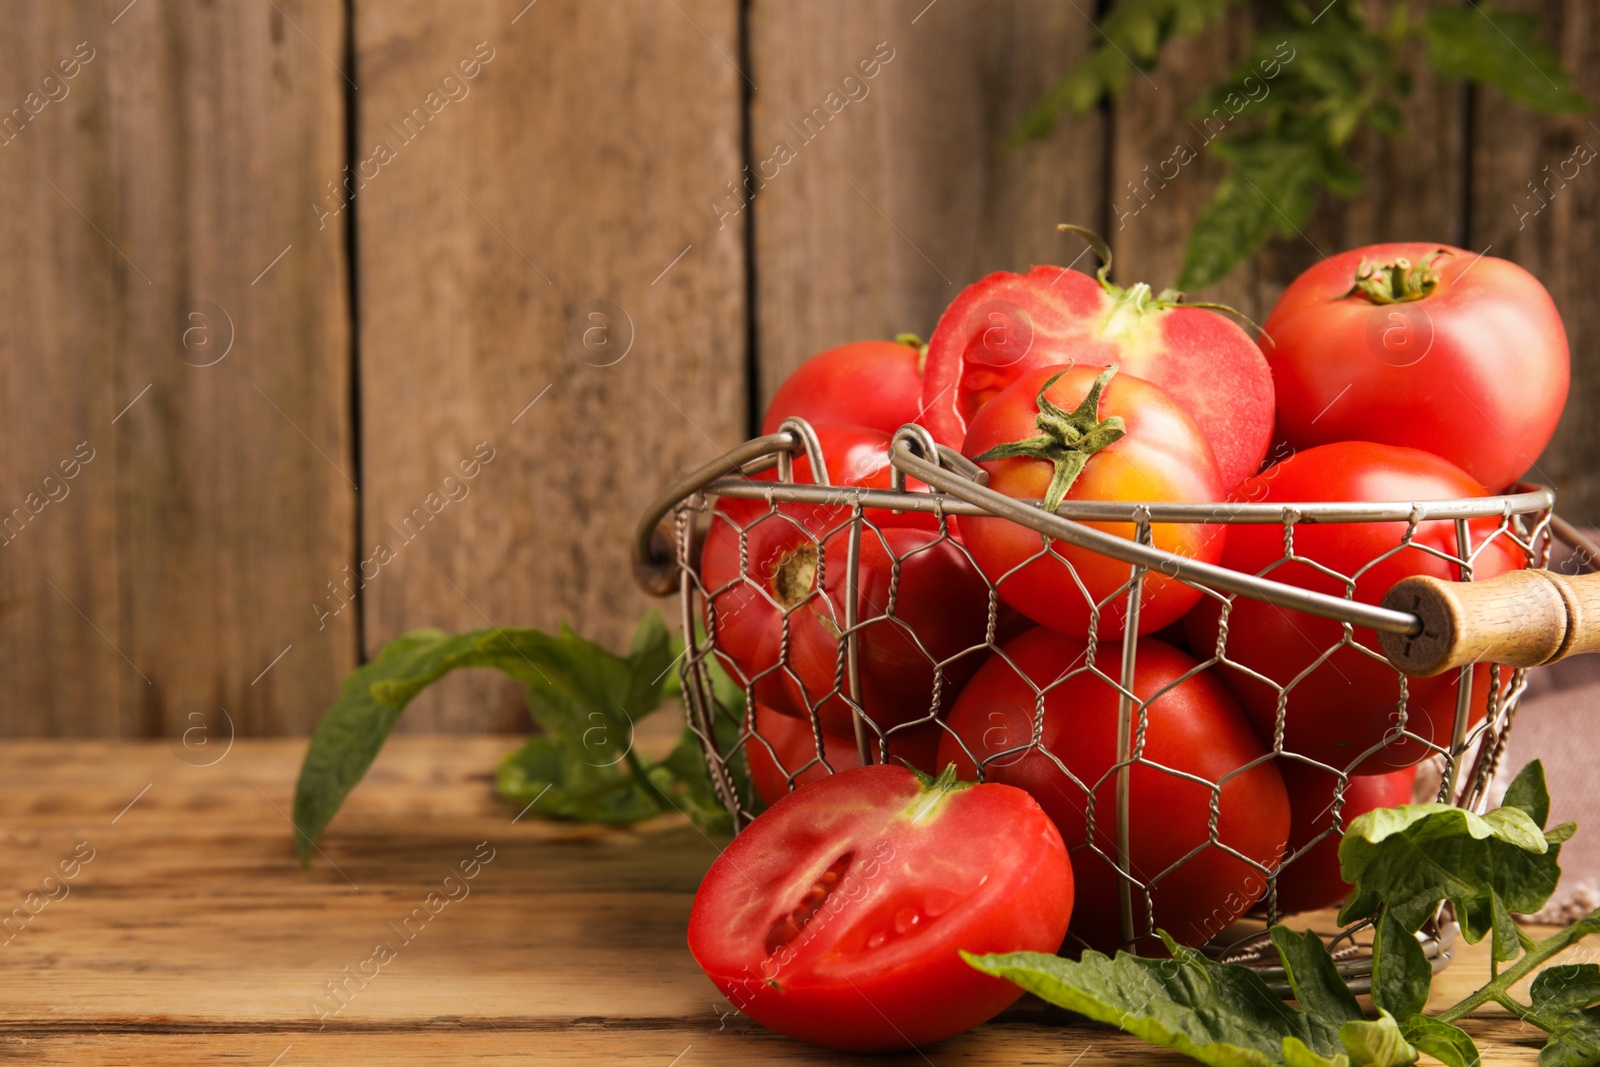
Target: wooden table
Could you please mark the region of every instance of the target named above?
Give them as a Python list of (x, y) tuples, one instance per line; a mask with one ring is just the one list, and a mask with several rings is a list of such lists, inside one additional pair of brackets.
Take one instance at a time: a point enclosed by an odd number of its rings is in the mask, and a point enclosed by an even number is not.
[[(762, 1030), (731, 1011), (696, 967), (683, 942), (692, 893), (719, 845), (682, 822), (664, 820), (628, 833), (521, 818), (493, 795), (490, 771), (515, 738), (397, 737), (331, 827), (309, 875), (294, 861), (287, 811), (305, 741), (240, 741), (210, 766), (191, 766), (166, 743), (7, 742), (0, 753), (0, 914), (27, 906), (37, 914), (0, 932), (0, 1062), (34, 1064), (290, 1065), (315, 1063), (553, 1065), (832, 1064), (1080, 1064), (1187, 1063), (1106, 1028), (1054, 1020), (1036, 1003), (918, 1055), (851, 1057), (811, 1048)], [(1537, 1034), (1504, 1015), (1485, 1014), (1468, 1024), (1490, 1064), (1536, 1063)], [(1458, 998), (1485, 973), (1482, 951), (1468, 949), (1435, 985), (1439, 995)], [(368, 965), (380, 941), (396, 947), (392, 960)], [(459, 881), (459, 864), (477, 856), (476, 878)], [(75, 878), (45, 882), (64, 860)]]

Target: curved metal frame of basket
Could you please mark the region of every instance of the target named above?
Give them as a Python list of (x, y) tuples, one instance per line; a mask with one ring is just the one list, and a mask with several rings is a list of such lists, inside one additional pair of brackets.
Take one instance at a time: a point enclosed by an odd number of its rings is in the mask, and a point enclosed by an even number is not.
[[(1180, 581), (1383, 632), (1409, 634), (1422, 629), (1417, 616), (1297, 587), (1166, 552), (1150, 544), (1151, 523), (1280, 524), (1406, 522), (1410, 531), (1425, 520), (1454, 520), (1460, 560), (1471, 558), (1470, 518), (1535, 519), (1522, 533), (1538, 565), (1547, 562), (1552, 531), (1574, 540), (1575, 533), (1553, 516), (1554, 491), (1533, 485), (1500, 496), (1408, 502), (1206, 503), (1194, 504), (1069, 501), (1051, 515), (1035, 501), (1018, 500), (986, 488), (987, 474), (953, 449), (937, 445), (924, 428), (908, 424), (895, 434), (890, 451), (894, 487), (887, 490), (832, 486), (816, 433), (803, 419), (788, 419), (777, 432), (747, 441), (672, 485), (655, 500), (638, 527), (633, 568), (640, 585), (659, 596), (679, 592), (685, 634), (694, 633), (695, 510), (711, 495), (852, 508), (844, 595), (848, 697), (859, 709), (859, 674), (855, 585), (864, 508), (952, 515), (999, 515), (1050, 538), (1130, 564), (1129, 605), (1121, 652), (1116, 820), (1117, 846), (1126, 855), (1129, 842), (1129, 747), (1134, 713), (1133, 674), (1136, 660), (1138, 593), (1144, 572), (1155, 570)], [(1467, 753), (1472, 690), (1469, 667), (1463, 667), (1452, 742), (1439, 794), (1459, 806), (1482, 809), (1526, 677), (1519, 669), (1501, 703), (1505, 725), (1478, 752), (1465, 786), (1460, 787), (1460, 757)], [(744, 810), (714, 739), (714, 704), (703, 651), (692, 640), (681, 667), (691, 728), (701, 740), (717, 790), (739, 829)], [(1214, 957), (1250, 963), (1281, 991), (1288, 990), (1262, 931), (1224, 942), (1215, 938), (1206, 948)], [(1340, 972), (1358, 993), (1370, 985), (1370, 954), (1356, 938), (1367, 923), (1358, 923), (1330, 936)], [(1447, 962), (1458, 927), (1446, 906), (1420, 937), (1437, 970)], [(808, 456), (815, 484), (792, 483), (792, 457), (801, 450)], [(1125, 941), (1134, 938), (1131, 888), (1125, 881), (1120, 896)], [(1125, 522), (1137, 527), (1132, 540), (1087, 526), (1086, 522)], [(863, 764), (873, 762), (868, 734), (858, 713), (855, 734)], [(775, 466), (780, 480), (755, 482), (747, 477)], [(925, 483), (933, 492), (906, 492), (907, 476)], [(661, 529), (666, 516), (675, 515), (673, 535)], [(1471, 580), (1470, 565), (1461, 565), (1461, 580)]]

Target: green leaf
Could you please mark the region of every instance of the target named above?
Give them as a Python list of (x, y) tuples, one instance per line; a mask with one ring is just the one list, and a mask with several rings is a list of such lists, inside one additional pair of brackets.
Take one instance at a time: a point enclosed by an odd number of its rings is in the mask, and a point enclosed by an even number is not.
[(1537, 34), (1538, 20), (1533, 17), (1502, 12), (1487, 3), (1472, 2), (1465, 6), (1441, 6), (1430, 9), (1423, 26), (1429, 64), (1445, 77), (1458, 77), (1493, 86), (1515, 102), (1544, 113), (1579, 112), (1587, 110), (1590, 102), (1572, 88), (1572, 79), (1553, 50), (1546, 46)]
[(1333, 1049), (1339, 1040), (1340, 1027), (1364, 1018), (1357, 999), (1337, 970), (1336, 964), (1321, 937), (1309, 929), (1297, 935), (1282, 925), (1271, 928), (1270, 936), (1283, 964), (1295, 1000), (1303, 1011), (1316, 1048)]
[(1559, 836), (1543, 832), (1524, 808), (1505, 805), (1483, 816), (1436, 802), (1376, 810), (1357, 817), (1348, 827), (1339, 851), (1342, 877), (1356, 887), (1339, 914), (1341, 923), (1376, 914), (1381, 906), (1406, 933), (1419, 930), (1442, 900), (1453, 902), (1464, 938), (1473, 944), (1492, 931), (1495, 959), (1513, 960), (1521, 950), (1511, 913), (1536, 913), (1553, 893), (1559, 874)]
[(1295, 235), (1305, 223), (1316, 200), (1321, 169), (1318, 149), (1314, 145), (1255, 137), (1213, 142), (1212, 152), (1234, 165), (1221, 181), (1191, 230), (1177, 287), (1188, 292), (1216, 282), (1265, 244), (1274, 231)]
[(633, 749), (635, 723), (659, 707), (673, 660), (673, 642), (658, 611), (640, 621), (626, 657), (618, 656), (562, 627), (557, 636), (533, 629), (498, 628), (453, 635), (422, 629), (388, 642), (374, 660), (351, 674), (314, 732), (297, 785), (293, 813), (301, 862), (307, 862), (316, 840), (373, 761), (405, 706), (424, 688), (454, 670), (467, 667), (495, 668), (524, 684), (531, 716), (543, 731), (501, 762), (496, 781), (503, 795), (548, 815), (609, 823), (631, 823), (677, 808), (709, 821), (716, 800), (706, 775), (679, 752), (654, 768)]
[(1407, 1042), (1392, 1015), (1383, 1010), (1377, 1020), (1360, 1019), (1347, 1022), (1340, 1028), (1339, 1037), (1348, 1055), (1351, 1067), (1402, 1067), (1417, 1062), (1419, 1052)]
[(1216, 1067), (1269, 1067), (1280, 1064), (1326, 1067), (1346, 1060), (1325, 1021), (1315, 1024), (1271, 991), (1256, 972), (1241, 966), (1213, 962), (1194, 949), (1177, 945), (1164, 935), (1172, 959), (1146, 959), (1121, 951), (1113, 958), (1087, 950), (1079, 962), (1041, 953), (1018, 953), (978, 956), (962, 953), (969, 964), (986, 973), (1006, 979), (1045, 1000)]
[(1401, 1024), (1401, 1033), (1409, 1044), (1448, 1067), (1480, 1067), (1480, 1056), (1471, 1037), (1456, 1026), (1424, 1015), (1413, 1015)]
[(1432, 968), (1424, 950), (1412, 931), (1405, 929), (1391, 909), (1385, 909), (1380, 917), (1375, 931), (1373, 952), (1374, 960), (1371, 996), (1375, 1005), (1399, 1018), (1408, 1018), (1421, 1012), (1426, 1004), (1431, 986)]
[(538, 668), (528, 654), (538, 657), (542, 646), (557, 640), (538, 631), (490, 630), (452, 636), (432, 629), (410, 632), (387, 643), (373, 660), (346, 677), (337, 700), (323, 716), (313, 734), (298, 780), (293, 808), (297, 850), (303, 863), (308, 861), (316, 841), (348, 794), (363, 776), (390, 733), (402, 709), (422, 688), (460, 666), (495, 666), (529, 685), (538, 679)]
[(1539, 973), (1530, 987), (1531, 1006), (1536, 1015), (1528, 1020), (1548, 1030), (1551, 1036), (1540, 1054), (1540, 1067), (1588, 1067), (1600, 1061), (1600, 991), (1600, 965), (1586, 963), (1582, 964), (1551, 965)]
[(1543, 831), (1548, 822), (1550, 803), (1542, 761), (1533, 759), (1521, 769), (1506, 790), (1501, 806), (1518, 808), (1526, 812), (1537, 826)]
[(1220, 19), (1239, 0), (1122, 0), (1097, 22), (1099, 44), (1034, 105), (1012, 133), (1008, 143), (1015, 146), (1050, 136), (1063, 113), (1084, 114), (1104, 99), (1121, 99), (1134, 73), (1152, 69), (1161, 48), (1170, 41), (1193, 36)]

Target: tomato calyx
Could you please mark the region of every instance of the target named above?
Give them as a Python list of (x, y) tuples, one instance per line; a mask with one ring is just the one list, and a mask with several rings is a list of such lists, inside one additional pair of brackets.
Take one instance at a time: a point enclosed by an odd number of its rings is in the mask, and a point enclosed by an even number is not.
[(1110, 246), (1098, 233), (1085, 227), (1064, 223), (1057, 226), (1058, 231), (1072, 233), (1084, 239), (1094, 250), (1101, 263), (1096, 273), (1097, 280), (1113, 303), (1103, 322), (1101, 331), (1105, 336), (1118, 337), (1126, 336), (1147, 314), (1178, 308), (1203, 308), (1223, 312), (1234, 316), (1259, 331), (1261, 327), (1237, 309), (1217, 302), (1188, 302), (1181, 291), (1169, 287), (1156, 294), (1148, 283), (1141, 282), (1126, 288), (1117, 285), (1108, 279), (1114, 257)]
[(916, 350), (918, 354), (917, 361), (917, 372), (919, 376), (925, 373), (925, 368), (929, 347), (917, 334), (909, 332), (902, 332), (895, 335), (894, 339), (896, 343), (904, 344)]
[(819, 567), (819, 553), (815, 544), (804, 544), (784, 556), (774, 570), (771, 584), (773, 593), (780, 606), (787, 610), (799, 604), (814, 588)]
[(931, 776), (902, 759), (902, 763), (913, 772), (923, 792), (906, 809), (907, 818), (914, 824), (927, 821), (936, 816), (944, 801), (953, 795), (976, 784), (958, 780), (955, 762), (948, 763), (936, 778)]
[(1364, 258), (1360, 261), (1352, 288), (1340, 298), (1359, 296), (1379, 306), (1425, 299), (1432, 294), (1440, 282), (1440, 273), (1431, 266), (1438, 256), (1451, 254), (1449, 250), (1441, 248), (1429, 254), (1414, 265), (1407, 257), (1400, 256), (1389, 262), (1370, 261)]
[(1043, 502), (1044, 510), (1052, 513), (1057, 510), (1091, 456), (1125, 436), (1125, 422), (1119, 415), (1100, 419), (1099, 404), (1103, 390), (1117, 371), (1119, 365), (1111, 364), (1100, 374), (1076, 409), (1068, 411), (1051, 402), (1046, 395), (1049, 388), (1071, 368), (1066, 368), (1051, 376), (1041, 387), (1036, 398), (1039, 413), (1034, 423), (1041, 432), (1038, 436), (995, 446), (974, 459), (979, 462), (1012, 458), (1030, 458), (1052, 462), (1054, 471)]

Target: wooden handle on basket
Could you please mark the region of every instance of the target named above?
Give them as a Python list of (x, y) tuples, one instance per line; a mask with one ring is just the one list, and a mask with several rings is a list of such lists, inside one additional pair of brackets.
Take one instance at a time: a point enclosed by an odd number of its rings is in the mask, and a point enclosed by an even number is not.
[(1570, 576), (1539, 569), (1512, 571), (1479, 582), (1454, 582), (1419, 576), (1399, 581), (1384, 598), (1383, 607), (1415, 614), (1423, 620), (1423, 632), (1415, 635), (1380, 633), (1381, 649), (1392, 664), (1409, 675), (1432, 676), (1469, 663), (1489, 661), (1524, 667), (1548, 663), (1576, 653), (1600, 651), (1600, 573)]

